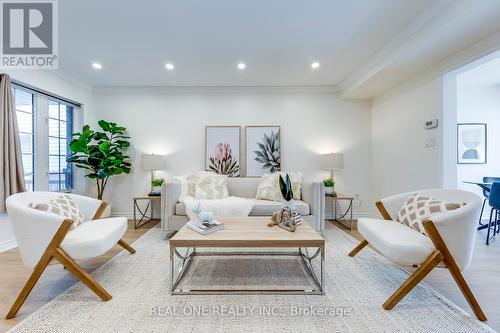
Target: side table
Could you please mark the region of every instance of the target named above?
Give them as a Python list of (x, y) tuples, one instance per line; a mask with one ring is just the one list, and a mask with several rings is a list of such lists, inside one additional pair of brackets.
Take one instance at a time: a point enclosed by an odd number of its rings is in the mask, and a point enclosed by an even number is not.
[[(161, 196), (149, 196), (145, 196), (133, 197), (133, 208), (134, 228), (136, 229), (141, 226), (150, 221), (153, 220), (153, 202), (161, 202)], [(140, 201), (144, 201), (144, 200), (148, 201), (146, 208), (143, 211), (140, 207), (138, 203)], [(137, 211), (142, 216), (137, 221)], [(150, 211), (150, 216), (147, 216), (148, 208)]]
[[(332, 200), (332, 210), (333, 220), (337, 221), (348, 228), (352, 232), (353, 222), (353, 202), (354, 198), (337, 192), (335, 196), (325, 195), (325, 202), (328, 200)], [(339, 204), (339, 201), (347, 201), (349, 205), (344, 213), (343, 213)], [(345, 217), (349, 215), (349, 220)]]

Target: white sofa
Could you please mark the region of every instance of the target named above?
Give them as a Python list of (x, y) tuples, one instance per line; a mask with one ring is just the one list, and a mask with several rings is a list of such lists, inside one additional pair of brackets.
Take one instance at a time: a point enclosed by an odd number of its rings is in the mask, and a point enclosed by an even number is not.
[[(162, 184), (161, 215), (161, 226), (163, 233), (163, 237), (166, 238), (174, 232), (178, 230), (189, 221), (186, 212), (185, 205), (178, 200), (181, 190), (181, 186), (180, 181), (174, 178), (169, 178)], [(313, 228), (318, 231), (323, 231), (324, 227), (324, 196), (324, 189), (322, 183), (310, 183), (304, 182), (302, 185), (302, 194), (300, 200), (295, 200), (296, 204), (296, 209)], [(250, 213), (250, 216), (271, 216), (273, 212), (281, 207), (281, 203), (275, 201), (259, 200), (255, 198), (260, 178), (240, 178), (228, 178), (228, 186), (229, 196), (234, 196), (247, 198), (254, 201), (255, 205)]]

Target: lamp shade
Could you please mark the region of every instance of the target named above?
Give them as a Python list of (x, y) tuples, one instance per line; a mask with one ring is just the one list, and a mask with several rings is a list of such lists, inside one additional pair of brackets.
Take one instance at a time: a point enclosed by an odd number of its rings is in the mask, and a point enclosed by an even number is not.
[(162, 170), (166, 168), (166, 156), (164, 155), (148, 154), (143, 154), (142, 157), (141, 164), (141, 168), (145, 170)]
[(321, 160), (322, 166), (321, 164), (322, 169), (329, 170), (337, 170), (344, 169), (344, 155), (341, 153), (328, 153), (330, 154), (326, 154), (322, 155), (322, 162)]

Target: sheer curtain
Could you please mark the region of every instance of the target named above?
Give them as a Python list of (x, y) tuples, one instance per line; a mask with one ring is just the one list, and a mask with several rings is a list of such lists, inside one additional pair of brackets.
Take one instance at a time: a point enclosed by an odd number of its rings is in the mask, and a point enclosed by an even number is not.
[(9, 196), (16, 193), (25, 191), (24, 176), (22, 163), (21, 148), (16, 115), (14, 107), (14, 103), (13, 92), (10, 77), (6, 74), (0, 74), (0, 136), (2, 140), (0, 144), (0, 212), (5, 212), (5, 199)]

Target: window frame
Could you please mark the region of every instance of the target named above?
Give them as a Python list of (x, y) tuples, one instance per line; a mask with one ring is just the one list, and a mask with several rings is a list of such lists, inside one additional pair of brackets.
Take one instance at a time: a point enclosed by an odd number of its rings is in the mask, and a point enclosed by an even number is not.
[[(37, 141), (36, 110), (36, 94), (29, 90), (22, 87), (17, 86), (13, 86), (14, 105), (14, 109), (16, 114), (16, 119), (18, 126), (18, 130), (19, 134), (30, 134), (32, 138), (31, 139), (31, 154), (26, 154), (21, 151), (21, 157), (24, 155), (31, 155), (32, 171), (31, 169), (32, 185), (32, 191), (35, 191), (37, 187), (38, 176), (36, 171), (37, 167), (36, 163), (37, 159), (36, 149), (35, 148), (37, 145)], [(17, 109), (16, 96), (16, 92), (17, 90), (31, 95), (31, 107), (32, 111), (31, 113), (21, 110)], [(27, 114), (31, 114), (31, 133), (23, 132), (19, 131), (19, 123), (18, 112), (26, 113)], [(26, 171), (23, 164), (24, 179), (26, 183)]]
[[(32, 119), (32, 134), (33, 138), (32, 142), (33, 168), (33, 191), (50, 191), (49, 176), (50, 178), (49, 167), (49, 101), (58, 103), (58, 116), (60, 121), (60, 113), (61, 105), (71, 108), (70, 117), (66, 121), (66, 152), (58, 156), (69, 156), (69, 144), (75, 131), (75, 123), (82, 120), (82, 116), (77, 113), (81, 112), (83, 105), (60, 97), (16, 81), (12, 79), (12, 86), (14, 95), (14, 104), (16, 111), (16, 98), (15, 91), (20, 90), (27, 93), (32, 94), (32, 104), (33, 108)], [(65, 173), (59, 172), (58, 192), (72, 192), (75, 188), (75, 169), (72, 163), (67, 164), (69, 171), (69, 188), (61, 188), (61, 181), (64, 177)], [(59, 171), (61, 171), (60, 164), (59, 160)], [(58, 122), (59, 127), (61, 122)], [(60, 146), (60, 139), (58, 143)]]

